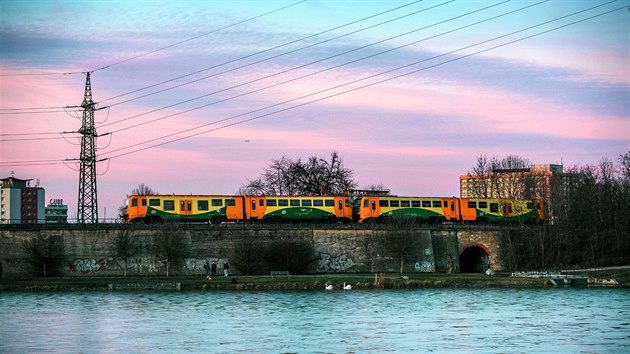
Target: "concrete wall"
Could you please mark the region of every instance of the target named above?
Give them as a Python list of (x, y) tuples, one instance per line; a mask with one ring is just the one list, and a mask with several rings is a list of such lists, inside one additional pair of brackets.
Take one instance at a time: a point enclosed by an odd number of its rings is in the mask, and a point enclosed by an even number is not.
[[(232, 255), (236, 244), (252, 239), (268, 242), (280, 238), (299, 238), (312, 243), (316, 258), (309, 272), (318, 273), (351, 272), (372, 272), (377, 271), (398, 272), (400, 268), (400, 258), (394, 251), (372, 241), (377, 240), (389, 240), (398, 233), (409, 233), (413, 238), (413, 251), (404, 260), (404, 272), (459, 272), (459, 257), (466, 248), (476, 246), (486, 250), (495, 270), (502, 270), (503, 264), (499, 240), (500, 233), (496, 231), (485, 231), (425, 229), (410, 230), (382, 229), (334, 229), (284, 228), (230, 227), (185, 228), (178, 231), (182, 237), (185, 254), (171, 265), (170, 274), (202, 274), (204, 260), (216, 261), (220, 268), (225, 259)], [(0, 259), (4, 267), (3, 277), (32, 277), (33, 273), (27, 260), (29, 256), (22, 246), (24, 242), (39, 237), (60, 237), (65, 247), (64, 258), (58, 271), (65, 276), (110, 276), (123, 274), (124, 262), (116, 253), (113, 244), (121, 229), (96, 230), (66, 229), (61, 228), (54, 230), (44, 228), (39, 230), (0, 230)], [(139, 228), (129, 231), (139, 240), (141, 252), (127, 261), (128, 275), (147, 275), (166, 274), (166, 261), (155, 252), (156, 234), (161, 231), (154, 228)], [(239, 273), (236, 268), (230, 273)]]

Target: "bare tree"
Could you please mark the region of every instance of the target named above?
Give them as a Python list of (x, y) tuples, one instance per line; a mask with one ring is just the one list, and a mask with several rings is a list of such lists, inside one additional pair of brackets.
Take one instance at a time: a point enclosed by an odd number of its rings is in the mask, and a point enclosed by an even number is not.
[(22, 244), (22, 248), (26, 253), (28, 257), (27, 260), (32, 266), (35, 272), (43, 275), (44, 279), (49, 273), (54, 274), (60, 263), (63, 260), (65, 249), (62, 236), (50, 236), (46, 237), (40, 234), (38, 234), (29, 240), (25, 240)]
[(260, 250), (264, 248), (259, 238), (243, 236), (245, 237), (233, 239), (233, 245), (232, 252), (230, 256), (230, 259), (233, 266), (243, 273), (248, 274), (260, 274), (262, 270), (263, 255), (262, 255)]
[(352, 178), (353, 171), (344, 167), (342, 160), (334, 150), (328, 160), (315, 156), (309, 157), (307, 161), (289, 159), (285, 156), (278, 160), (273, 160), (269, 167), (265, 169), (262, 175), (256, 179), (250, 180), (240, 188), (239, 193), (244, 194), (269, 195), (337, 195), (344, 194), (347, 190), (355, 188), (356, 184)]
[(392, 255), (393, 258), (399, 260), (401, 274), (404, 270), (405, 261), (411, 259), (420, 250), (419, 236), (414, 232), (415, 222), (406, 218), (398, 218), (391, 224), (386, 233), (386, 240), (383, 245), (387, 252)]
[(362, 246), (365, 257), (370, 266), (371, 272), (377, 271), (379, 258), (381, 253), (383, 252), (384, 244), (382, 237), (376, 233), (368, 233), (362, 237)]
[(113, 241), (112, 245), (118, 257), (124, 261), (124, 276), (127, 277), (128, 263), (129, 258), (133, 257), (138, 254), (140, 248), (140, 244), (137, 238), (132, 234), (130, 230), (126, 229), (122, 229), (117, 232), (116, 238)]
[(154, 245), (156, 253), (165, 259), (166, 267), (166, 275), (168, 278), (171, 262), (172, 262), (184, 256), (187, 251), (187, 246), (184, 237), (183, 232), (177, 228), (178, 225), (174, 223), (166, 223), (161, 225), (159, 230), (155, 238)]

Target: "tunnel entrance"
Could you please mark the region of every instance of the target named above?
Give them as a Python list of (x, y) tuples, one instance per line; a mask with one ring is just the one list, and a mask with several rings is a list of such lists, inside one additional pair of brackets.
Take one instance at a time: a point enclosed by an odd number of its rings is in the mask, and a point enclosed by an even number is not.
[(490, 259), (489, 255), (484, 248), (477, 246), (472, 246), (467, 248), (461, 253), (460, 258), (460, 272), (465, 273), (484, 273), (490, 266)]

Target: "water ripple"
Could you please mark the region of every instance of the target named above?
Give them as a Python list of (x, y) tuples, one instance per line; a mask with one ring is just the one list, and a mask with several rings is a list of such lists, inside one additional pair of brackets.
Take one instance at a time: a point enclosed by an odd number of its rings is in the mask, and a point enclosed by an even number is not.
[(395, 291), (309, 292), (197, 292), (51, 293), (0, 293), (0, 352), (96, 352), (105, 353), (128, 352), (203, 352), (238, 353), (297, 352), (301, 353), (404, 352), (539, 352), (546, 353), (569, 352), (630, 352), (630, 289), (415, 289)]

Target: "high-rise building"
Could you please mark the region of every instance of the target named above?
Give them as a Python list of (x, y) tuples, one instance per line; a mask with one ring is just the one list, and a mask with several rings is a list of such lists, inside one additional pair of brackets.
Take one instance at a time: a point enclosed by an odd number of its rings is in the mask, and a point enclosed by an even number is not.
[(19, 179), (12, 176), (0, 180), (2, 182), (0, 188), (0, 223), (7, 224), (45, 223), (45, 209), (44, 205), (45, 195), (45, 190), (37, 185), (34, 187), (29, 186), (32, 179), (26, 180)]

